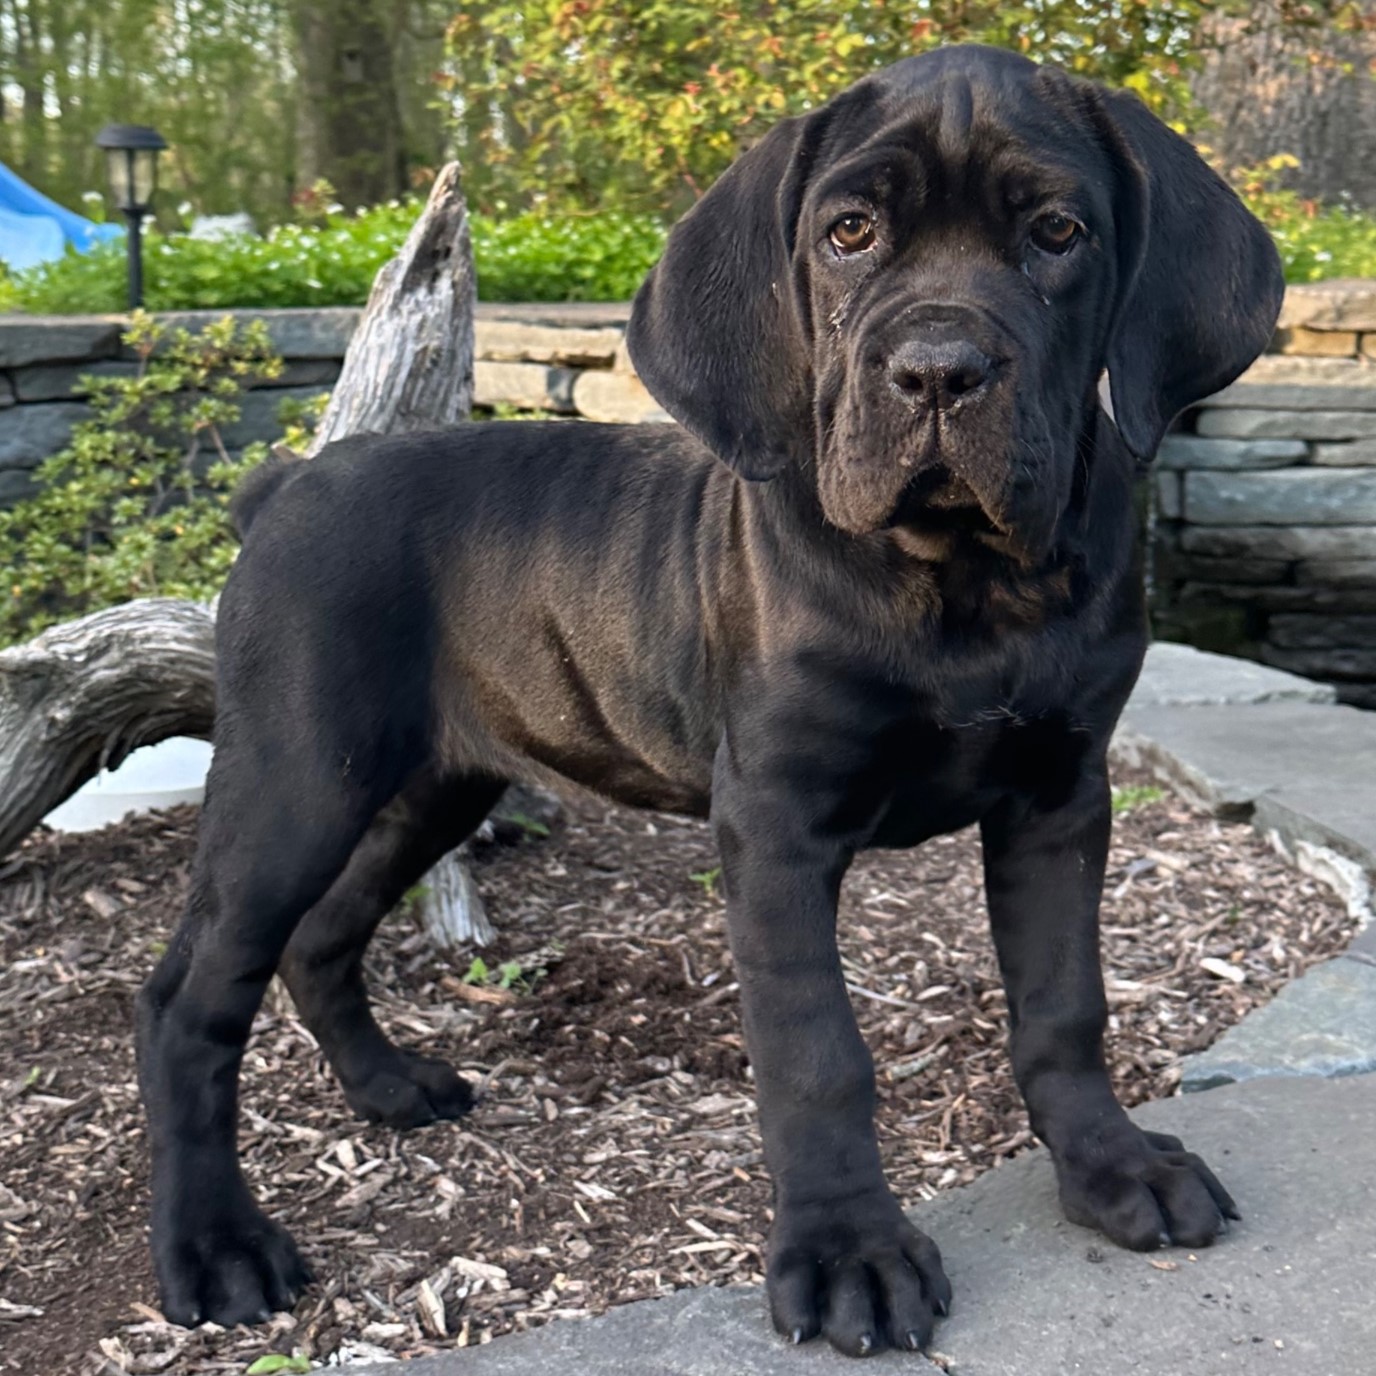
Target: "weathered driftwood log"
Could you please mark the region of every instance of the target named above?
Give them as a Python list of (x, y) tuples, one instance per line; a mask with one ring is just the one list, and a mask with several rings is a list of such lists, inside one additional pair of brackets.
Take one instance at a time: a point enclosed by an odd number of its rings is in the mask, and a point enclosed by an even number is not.
[[(24, 645), (0, 652), (0, 857), (13, 847), (37, 822), (100, 769), (117, 765), (132, 748), (178, 735), (209, 736), (213, 717), (214, 670), (213, 613), (203, 605), (171, 599), (148, 599), (118, 606), (51, 629)], [(379, 274), (312, 449), (347, 434), (433, 428), (467, 418), (472, 399), (474, 274), (465, 204), (456, 163), (441, 171), (422, 215), (397, 256)], [(427, 918), (448, 939), (463, 930), (464, 913), (455, 910)], [(451, 877), (437, 892), (472, 891)]]
[(142, 599), (51, 628), (29, 642), (0, 652), (0, 858), (44, 816), (101, 769), (116, 767), (131, 750), (178, 734), (209, 738), (214, 715), (214, 622), (206, 606), (177, 599)]
[(395, 433), (439, 428), (466, 419), (471, 411), (474, 382), (474, 313), (476, 286), (469, 229), (458, 164), (452, 162), (439, 173), (424, 211), (398, 255), (378, 272), (363, 316), (349, 346), (339, 380), (308, 452), (313, 454), (330, 441), (361, 433)]

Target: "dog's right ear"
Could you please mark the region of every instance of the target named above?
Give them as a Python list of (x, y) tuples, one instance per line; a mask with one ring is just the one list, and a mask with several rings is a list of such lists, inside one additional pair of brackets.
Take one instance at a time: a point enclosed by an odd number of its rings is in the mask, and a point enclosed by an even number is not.
[(795, 284), (792, 260), (797, 221), (809, 165), (821, 138), (825, 112), (782, 121), (764, 139), (737, 160), (672, 230), (664, 254), (635, 297), (627, 333), (629, 355), (642, 382), (665, 410), (743, 477), (770, 478), (793, 459), (812, 453), (813, 427), (810, 327)]

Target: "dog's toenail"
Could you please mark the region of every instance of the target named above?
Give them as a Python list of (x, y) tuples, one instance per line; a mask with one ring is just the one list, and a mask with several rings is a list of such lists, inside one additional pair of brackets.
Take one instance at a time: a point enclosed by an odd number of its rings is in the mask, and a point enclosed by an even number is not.
[(859, 1352), (863, 1355), (869, 1354), (874, 1344), (873, 1336), (867, 1333), (860, 1336), (858, 1344)]
[(795, 1345), (800, 1345), (804, 1340), (804, 1332), (802, 1326), (795, 1326), (792, 1330), (790, 1336), (791, 1342)]

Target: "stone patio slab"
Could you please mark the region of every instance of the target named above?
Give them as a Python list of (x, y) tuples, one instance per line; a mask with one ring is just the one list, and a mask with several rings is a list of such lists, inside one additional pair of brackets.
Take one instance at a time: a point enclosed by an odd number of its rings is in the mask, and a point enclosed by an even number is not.
[(1181, 1089), (1188, 1093), (1264, 1077), (1301, 1075), (1335, 1077), (1376, 1071), (1376, 961), (1359, 953), (1358, 959), (1346, 954), (1318, 965), (1282, 989), (1271, 1002), (1253, 1011), (1205, 1051), (1184, 1060)]
[(1151, 645), (1129, 704), (1133, 708), (1172, 706), (1206, 706), (1287, 701), (1327, 703), (1337, 700), (1333, 687), (1255, 662), (1209, 653), (1184, 644), (1157, 642)]
[[(1130, 1254), (1061, 1219), (1049, 1159), (1039, 1150), (919, 1209), (913, 1217), (940, 1243), (956, 1292), (955, 1313), (938, 1326), (935, 1344), (954, 1376), (1351, 1376), (1371, 1371), (1376, 1332), (1376, 1173), (1371, 1170), (1376, 1078), (1273, 1079), (1155, 1103), (1133, 1115), (1146, 1127), (1177, 1133), (1211, 1162), (1238, 1201), (1245, 1219), (1213, 1250)], [(859, 1364), (815, 1343), (792, 1349), (770, 1332), (760, 1291), (707, 1289), (627, 1306), (597, 1320), (555, 1323), (535, 1332), (413, 1363), (367, 1368), (368, 1376), (609, 1376), (791, 1376), (858, 1371), (932, 1376), (933, 1366), (913, 1355), (888, 1353)]]
[(1337, 704), (1294, 702), (1263, 702), (1215, 707), (1129, 705), (1114, 740), (1115, 754), (1147, 765), (1220, 814), (1252, 819), (1263, 830), (1275, 828), (1286, 842), (1301, 839), (1331, 847), (1376, 874), (1376, 809), (1371, 805), (1376, 774), (1376, 714)]

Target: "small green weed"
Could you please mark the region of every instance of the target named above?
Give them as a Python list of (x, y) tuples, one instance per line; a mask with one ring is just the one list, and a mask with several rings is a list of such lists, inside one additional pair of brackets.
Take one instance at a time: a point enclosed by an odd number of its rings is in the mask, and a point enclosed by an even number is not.
[(430, 886), (419, 882), (404, 893), (397, 906), (397, 911), (403, 915), (414, 915), (429, 897), (431, 893)]
[(528, 970), (524, 969), (518, 960), (503, 962), (493, 969), (480, 957), (475, 957), (461, 979), (463, 983), (475, 986), (493, 987), (521, 994), (530, 993), (541, 978), (548, 974), (544, 967)]
[(518, 827), (527, 834), (542, 838), (550, 837), (551, 833), (548, 825), (521, 812), (503, 813), (503, 819)]
[(246, 1370), (245, 1376), (275, 1376), (279, 1373), (308, 1373), (312, 1370), (310, 1358), (302, 1354), (290, 1356), (273, 1353), (259, 1357)]
[(473, 408), (472, 419), (477, 420), (521, 421), (528, 420), (544, 421), (558, 419), (569, 419), (569, 417), (545, 410), (522, 407), (511, 403), (495, 402), (490, 406)]
[(1154, 786), (1133, 786), (1125, 788), (1112, 790), (1112, 811), (1115, 816), (1124, 814), (1138, 807), (1161, 801), (1165, 795), (1164, 790)]
[(688, 875), (691, 881), (701, 886), (705, 895), (709, 897), (716, 896), (723, 869), (719, 865), (710, 869)]

